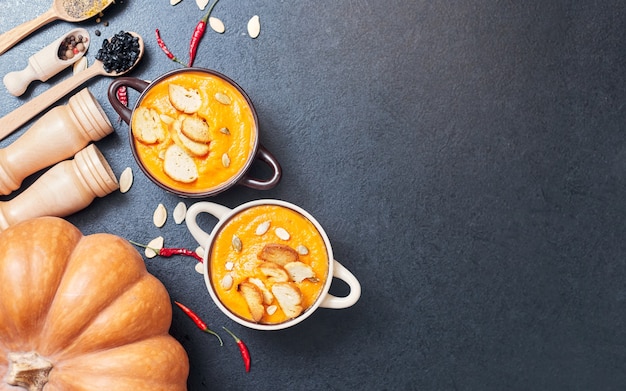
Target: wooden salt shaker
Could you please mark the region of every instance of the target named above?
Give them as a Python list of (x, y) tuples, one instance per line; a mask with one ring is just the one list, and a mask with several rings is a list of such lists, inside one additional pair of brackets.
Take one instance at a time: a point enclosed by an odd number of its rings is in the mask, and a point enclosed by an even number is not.
[(84, 88), (69, 99), (68, 104), (55, 107), (39, 119), (22, 135), (6, 148), (0, 150), (0, 194), (7, 195), (19, 188), (24, 178), (42, 169), (69, 158), (82, 149), (91, 141), (97, 141), (113, 132), (113, 126), (100, 105), (88, 89)]
[(0, 232), (19, 222), (35, 217), (48, 216), (65, 217), (81, 210), (90, 204), (97, 197), (104, 197), (119, 188), (118, 180), (104, 157), (93, 143), (76, 154), (74, 159), (61, 162), (53, 166), (40, 177), (28, 188), (12, 200), (0, 203)]
[[(86, 29), (78, 28), (70, 31), (33, 55), (29, 57), (27, 67), (20, 71), (16, 71), (6, 74), (3, 79), (5, 86), (10, 93), (15, 96), (19, 96), (23, 94), (31, 82), (35, 80), (46, 81), (83, 57), (89, 45), (89, 34)], [(76, 52), (73, 57), (64, 59), (59, 57), (59, 48), (66, 38), (72, 36), (76, 37), (80, 35), (85, 39), (84, 45), (84, 50)]]

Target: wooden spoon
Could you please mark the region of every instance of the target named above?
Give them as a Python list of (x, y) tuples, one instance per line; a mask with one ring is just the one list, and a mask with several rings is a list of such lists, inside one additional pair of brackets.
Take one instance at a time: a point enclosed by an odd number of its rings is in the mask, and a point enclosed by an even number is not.
[[(70, 22), (77, 22), (85, 20), (98, 14), (115, 1), (113, 0), (94, 0), (90, 7), (79, 5), (83, 4), (87, 4), (87, 0), (76, 0), (72, 1), (64, 0), (54, 0), (50, 9), (34, 19), (24, 23), (0, 35), (0, 55), (5, 52), (33, 32), (48, 23), (58, 19)], [(78, 9), (78, 11), (73, 11), (72, 6)], [(82, 7), (86, 10), (81, 11)]]
[(117, 76), (123, 75), (133, 69), (141, 59), (144, 53), (144, 44), (143, 40), (137, 33), (128, 32), (139, 39), (139, 52), (136, 62), (128, 69), (121, 72), (107, 72), (102, 61), (96, 60), (91, 66), (84, 70), (75, 74), (67, 79), (52, 87), (11, 112), (0, 119), (0, 140), (2, 140), (22, 125), (47, 108), (90, 79), (98, 75)]

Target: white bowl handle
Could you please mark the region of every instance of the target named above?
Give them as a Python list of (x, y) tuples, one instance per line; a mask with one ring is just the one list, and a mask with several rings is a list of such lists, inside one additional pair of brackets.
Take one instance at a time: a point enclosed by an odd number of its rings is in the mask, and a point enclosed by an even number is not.
[(353, 274), (341, 264), (338, 261), (334, 260), (334, 268), (333, 277), (340, 279), (347, 283), (350, 288), (350, 293), (344, 297), (336, 297), (328, 293), (321, 303), (320, 308), (341, 309), (349, 307), (355, 304), (361, 296), (361, 286), (359, 282)]
[(219, 204), (208, 202), (196, 202), (188, 208), (185, 219), (187, 227), (190, 232), (200, 246), (206, 246), (209, 244), (210, 234), (200, 228), (197, 222), (197, 216), (201, 213), (208, 213), (221, 220), (227, 216), (232, 210)]

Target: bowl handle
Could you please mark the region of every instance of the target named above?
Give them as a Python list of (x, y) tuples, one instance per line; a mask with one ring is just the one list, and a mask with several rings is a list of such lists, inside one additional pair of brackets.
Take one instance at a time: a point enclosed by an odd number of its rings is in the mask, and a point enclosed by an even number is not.
[(347, 283), (350, 288), (350, 293), (344, 297), (336, 297), (328, 293), (321, 303), (320, 308), (341, 309), (349, 307), (355, 304), (361, 296), (361, 285), (354, 275), (338, 261), (334, 260), (334, 271), (332, 277), (340, 279)]
[(198, 226), (197, 217), (200, 213), (208, 213), (221, 220), (227, 216), (232, 210), (219, 204), (204, 201), (202, 202), (196, 202), (189, 207), (186, 214), (185, 221), (188, 229), (199, 245), (204, 247), (208, 245), (210, 240), (210, 234)]
[(272, 176), (268, 179), (260, 179), (251, 177), (246, 174), (238, 183), (247, 187), (258, 190), (267, 190), (276, 186), (280, 180), (282, 175), (282, 170), (280, 165), (274, 156), (263, 146), (259, 144), (256, 158), (265, 163), (270, 167), (273, 172)]
[(118, 77), (113, 80), (109, 86), (108, 91), (108, 99), (113, 108), (124, 122), (129, 124), (131, 119), (131, 110), (124, 103), (120, 101), (117, 95), (117, 91), (119, 87), (129, 87), (141, 93), (147, 88), (150, 83), (146, 81), (133, 77)]

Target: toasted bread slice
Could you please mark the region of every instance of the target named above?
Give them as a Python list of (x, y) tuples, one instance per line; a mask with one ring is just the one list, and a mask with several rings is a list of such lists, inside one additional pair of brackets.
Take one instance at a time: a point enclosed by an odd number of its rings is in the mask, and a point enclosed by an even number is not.
[(166, 150), (164, 158), (164, 171), (168, 176), (177, 181), (185, 183), (191, 183), (198, 179), (199, 174), (194, 161), (180, 146), (173, 144)]
[(202, 118), (197, 116), (186, 116), (182, 121), (181, 131), (185, 136), (194, 141), (200, 143), (208, 143), (210, 140), (209, 126), (206, 121)]
[(294, 283), (288, 282), (277, 283), (272, 286), (271, 290), (279, 305), (287, 317), (294, 318), (301, 314), (303, 310), (302, 303), (302, 294), (298, 287)]
[(153, 144), (161, 141), (165, 139), (165, 125), (161, 120), (159, 115), (155, 110), (140, 106), (135, 111), (133, 117), (131, 126), (133, 135), (141, 142), (148, 144)]
[(243, 296), (247, 304), (251, 314), (252, 318), (255, 322), (259, 322), (261, 320), (265, 310), (263, 304), (263, 294), (255, 284), (245, 281), (239, 284), (238, 289)]
[(257, 286), (262, 293), (263, 295), (263, 301), (265, 305), (269, 305), (271, 304), (273, 300), (273, 296), (271, 292), (270, 291), (260, 279), (256, 278), (249, 278), (248, 281), (253, 284)]
[(270, 243), (265, 245), (261, 251), (257, 255), (258, 258), (265, 261), (275, 263), (279, 265), (284, 265), (288, 263), (293, 262), (299, 261), (299, 256), (297, 252), (290, 247), (286, 245), (273, 243)]
[(269, 279), (274, 282), (285, 282), (289, 281), (289, 275), (285, 269), (281, 266), (275, 263), (271, 262), (260, 262), (262, 263), (258, 266), (258, 270)]
[(200, 157), (205, 156), (209, 153), (210, 149), (208, 144), (196, 142), (187, 137), (182, 131), (182, 124), (185, 120), (179, 120), (177, 119), (172, 125), (175, 134), (174, 138), (175, 142), (181, 146), (186, 151), (193, 156)]
[(284, 265), (285, 270), (287, 271), (290, 276), (291, 280), (297, 283), (299, 283), (306, 279), (315, 279), (315, 273), (311, 266), (299, 261), (295, 262), (291, 262)]
[(190, 114), (197, 112), (200, 108), (202, 104), (202, 99), (200, 93), (197, 89), (188, 88), (172, 83), (168, 87), (169, 97), (170, 103), (178, 110)]

